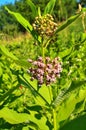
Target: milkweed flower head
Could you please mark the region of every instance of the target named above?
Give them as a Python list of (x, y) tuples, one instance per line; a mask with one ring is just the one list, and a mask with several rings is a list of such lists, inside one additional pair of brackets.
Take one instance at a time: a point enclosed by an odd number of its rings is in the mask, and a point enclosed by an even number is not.
[(29, 68), (27, 72), (30, 74), (31, 78), (31, 80), (37, 79), (39, 85), (41, 85), (45, 83), (46, 85), (50, 85), (52, 83), (56, 82), (57, 78), (61, 77), (60, 76), (61, 71), (62, 73), (62, 64), (59, 60), (59, 58), (54, 58), (52, 61), (49, 57), (45, 57), (45, 59), (44, 61), (42, 57), (38, 57), (38, 59), (34, 61), (32, 59), (28, 59), (28, 62), (31, 63), (31, 67)]
[(57, 28), (57, 23), (55, 23), (53, 17), (49, 14), (45, 14), (47, 15), (41, 16), (36, 17), (34, 22), (33, 25), (34, 30), (38, 32), (38, 34), (44, 36), (44, 35), (48, 36), (52, 36), (56, 30)]

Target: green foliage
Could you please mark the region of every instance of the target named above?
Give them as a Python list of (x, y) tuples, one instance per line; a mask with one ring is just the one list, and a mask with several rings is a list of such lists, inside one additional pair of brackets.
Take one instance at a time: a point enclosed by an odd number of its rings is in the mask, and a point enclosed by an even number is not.
[(34, 3), (33, 4), (31, 0), (27, 0), (27, 5), (28, 3), (31, 8), (32, 12), (32, 13), (34, 17), (34, 19), (37, 15), (38, 14), (37, 11), (35, 4)]
[[(29, 30), (27, 29), (29, 29), (31, 33), (32, 29), (32, 27), (28, 21), (22, 17), (19, 13), (15, 13), (11, 11), (6, 7), (4, 8), (11, 14), (15, 16), (19, 23), (21, 23), (21, 25), (25, 27), (25, 29)], [(22, 24), (22, 22), (23, 22), (23, 23)]]
[(46, 7), (45, 6), (44, 14), (51, 14), (54, 8), (56, 0), (50, 0)]
[(44, 117), (43, 116), (40, 120), (36, 119), (35, 115), (39, 114), (36, 112), (30, 112), (30, 114), (22, 113), (17, 113), (16, 111), (9, 109), (6, 107), (4, 107), (4, 108), (0, 110), (0, 118), (4, 118), (5, 120), (11, 124), (27, 123), (30, 124), (30, 121), (34, 122), (37, 126), (36, 127), (41, 130), (43, 130), (45, 127), (46, 130), (50, 130), (48, 128), (45, 124), (46, 122), (46, 118)]
[[(17, 2), (16, 0), (14, 4), (8, 4), (6, 5), (9, 9), (13, 11), (18, 12), (31, 23), (33, 23), (34, 17), (38, 15), (38, 8), (40, 7), (42, 13), (43, 11), (43, 14), (49, 13), (53, 14), (56, 20), (56, 21), (60, 21), (66, 19), (73, 14), (75, 14), (75, 12), (77, 8), (77, 2), (76, 0), (72, 0), (68, 1), (70, 0), (63, 1), (61, 0), (57, 2), (58, 1), (49, 0), (51, 1), (47, 0), (41, 0), (43, 1), (35, 0), (37, 1), (31, 0), (18, 0)], [(5, 33), (11, 35), (15, 37), (15, 35), (16, 37), (18, 32), (25, 32), (26, 30), (18, 23), (17, 23), (15, 19), (5, 11), (4, 6), (1, 6), (0, 9), (0, 16), (1, 14), (0, 21), (1, 21), (0, 24), (0, 30)]]
[(62, 30), (64, 29), (77, 19), (81, 14), (80, 14), (70, 17), (61, 27), (60, 26), (56, 32), (57, 33)]
[(6, 108), (1, 109), (0, 112), (0, 118), (4, 118), (5, 120), (11, 124), (17, 124), (25, 122), (29, 120), (29, 116), (28, 115), (24, 113), (20, 114), (16, 112), (5, 107)]

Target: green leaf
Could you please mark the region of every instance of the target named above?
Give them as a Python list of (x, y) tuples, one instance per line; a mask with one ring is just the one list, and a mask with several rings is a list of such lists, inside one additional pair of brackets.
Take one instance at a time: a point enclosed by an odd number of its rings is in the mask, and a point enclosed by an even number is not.
[(59, 108), (58, 115), (57, 113), (57, 118), (58, 122), (65, 120), (70, 116), (73, 111), (75, 107), (76, 102), (75, 98), (75, 94), (71, 94), (71, 95), (67, 100), (63, 102), (61, 106)]
[(17, 124), (25, 122), (29, 120), (30, 116), (28, 114), (24, 113), (18, 113), (15, 111), (6, 107), (4, 107), (4, 108), (0, 110), (0, 118), (2, 118), (8, 122), (8, 123), (13, 124)]
[(15, 124), (24, 123), (28, 122), (29, 124), (29, 120), (30, 121), (34, 123), (38, 126), (40, 130), (49, 130), (48, 126), (46, 124), (47, 120), (46, 117), (43, 116), (39, 117), (38, 118), (39, 114), (38, 112), (30, 111), (30, 114), (22, 113), (18, 113), (15, 111), (6, 107), (4, 107), (4, 108), (0, 110), (0, 118), (2, 118), (6, 121), (11, 124)]
[(75, 15), (76, 16), (71, 16), (70, 18), (59, 27), (55, 33), (55, 34), (61, 31), (66, 28), (76, 20), (81, 14), (82, 13)]
[(51, 14), (55, 5), (56, 0), (50, 0), (45, 8), (44, 12), (44, 16), (46, 14)]
[(4, 101), (5, 99), (6, 98), (15, 90), (18, 88), (19, 88), (20, 85), (19, 84), (15, 86), (17, 87), (13, 87), (5, 93), (0, 97), (0, 102)]
[(46, 103), (48, 107), (49, 105), (49, 104), (47, 100), (39, 93), (36, 87), (37, 86), (32, 83), (31, 82), (29, 78), (27, 80), (27, 76), (23, 77), (19, 76), (19, 83), (23, 86), (27, 87), (31, 92), (34, 97), (34, 100), (37, 101), (38, 105), (41, 104), (39, 105), (44, 105), (44, 107)]
[(82, 10), (82, 12), (86, 12), (86, 8), (82, 8), (81, 12)]
[(39, 6), (38, 8), (38, 15), (40, 18), (41, 15), (41, 11)]
[(19, 13), (14, 12), (10, 11), (6, 6), (5, 8), (8, 12), (9, 13), (13, 15), (14, 17), (15, 15), (15, 17), (19, 23), (23, 26), (24, 26), (24, 28), (28, 31), (32, 32), (33, 29), (30, 23)]
[(51, 103), (51, 99), (49, 91), (50, 87), (49, 89), (50, 86), (42, 85), (40, 89), (39, 88), (39, 92), (49, 104)]
[(32, 25), (28, 22), (30, 21), (28, 21), (19, 13), (14, 12), (10, 11), (6, 6), (5, 8), (8, 12), (8, 13), (12, 14), (23, 27), (32, 34), (33, 38), (36, 39), (40, 44), (41, 40), (41, 37), (34, 31)]
[(60, 130), (86, 130), (86, 114), (84, 115), (78, 116), (77, 118), (72, 120), (67, 123), (62, 127), (61, 126)]
[(81, 41), (82, 43), (86, 41), (86, 33), (81, 33)]
[(15, 61), (16, 64), (21, 66), (24, 67), (28, 67), (28, 62), (26, 60), (22, 59), (17, 59), (19, 60)]
[(0, 78), (3, 73), (2, 67), (0, 65)]
[(72, 47), (68, 49), (66, 49), (63, 51), (58, 53), (59, 57), (63, 58), (70, 54), (72, 52), (73, 48)]
[(72, 93), (70, 92), (74, 91), (79, 88), (83, 85), (86, 85), (86, 80), (76, 80), (72, 81), (72, 83), (68, 91), (68, 93)]
[(7, 56), (14, 60), (18, 60), (19, 59), (10, 52), (8, 50), (4, 45), (0, 45), (0, 48), (3, 53)]
[(71, 93), (71, 95), (60, 105), (57, 116), (57, 121), (60, 122), (65, 120), (69, 118), (75, 109), (76, 104), (84, 100), (86, 96), (86, 89), (80, 89), (79, 93), (78, 91), (78, 95), (77, 97), (77, 93)]
[(42, 130), (49, 130), (49, 127), (46, 125), (47, 119), (45, 116), (40, 116), (38, 112), (36, 112), (32, 111), (34, 112), (30, 111), (30, 121), (31, 121), (38, 125), (39, 129)]
[[(28, 62), (26, 60), (20, 59), (22, 60), (18, 59), (15, 55), (14, 56), (12, 52), (8, 52), (10, 51), (3, 45), (0, 45), (0, 48), (3, 54), (8, 57), (15, 61), (16, 64), (19, 65), (24, 66), (22, 67), (27, 67), (28, 66)], [(1, 71), (0, 71), (1, 74), (3, 72)], [(0, 68), (1, 70), (1, 66)]]
[[(23, 130), (29, 130), (28, 126), (26, 126), (21, 129)], [(34, 129), (33, 128), (33, 130), (34, 130)]]
[(33, 14), (34, 18), (38, 15), (37, 12), (36, 6), (35, 5), (31, 0), (27, 0), (27, 3), (30, 7), (32, 11), (32, 16)]

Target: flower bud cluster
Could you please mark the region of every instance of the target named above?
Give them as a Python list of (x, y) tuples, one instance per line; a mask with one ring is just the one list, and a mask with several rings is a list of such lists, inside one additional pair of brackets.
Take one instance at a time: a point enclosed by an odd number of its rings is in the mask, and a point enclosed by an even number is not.
[(48, 15), (40, 16), (35, 18), (35, 22), (33, 24), (34, 31), (35, 29), (38, 33), (38, 34), (43, 36), (44, 35), (48, 36), (52, 36), (56, 30), (57, 28), (57, 23), (55, 23), (53, 18), (50, 14), (46, 14)]
[(56, 82), (56, 80), (59, 76), (60, 78), (60, 73), (62, 72), (61, 61), (60, 63), (59, 58), (56, 58), (52, 60), (48, 57), (45, 58), (45, 60), (44, 62), (42, 57), (37, 57), (39, 58), (35, 61), (34, 61), (30, 59), (28, 59), (28, 62), (32, 64), (32, 66), (33, 67), (29, 68), (28, 72), (31, 76), (31, 80), (37, 79), (38, 80), (38, 84), (41, 85), (45, 83), (47, 85), (51, 84), (52, 83)]

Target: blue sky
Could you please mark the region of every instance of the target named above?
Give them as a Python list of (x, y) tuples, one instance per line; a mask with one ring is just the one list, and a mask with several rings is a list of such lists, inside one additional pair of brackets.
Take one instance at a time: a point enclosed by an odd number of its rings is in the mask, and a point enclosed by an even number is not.
[[(3, 5), (9, 3), (14, 3), (16, 1), (14, 0), (0, 0), (0, 5)], [(78, 0), (77, 0), (78, 2), (80, 1)]]
[(15, 0), (0, 0), (0, 5), (3, 5), (9, 3), (14, 3)]

